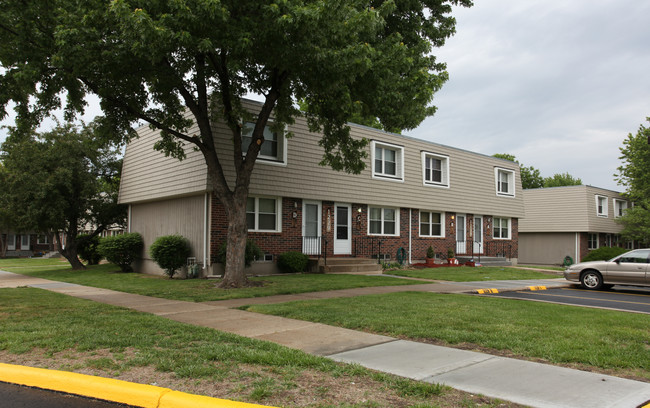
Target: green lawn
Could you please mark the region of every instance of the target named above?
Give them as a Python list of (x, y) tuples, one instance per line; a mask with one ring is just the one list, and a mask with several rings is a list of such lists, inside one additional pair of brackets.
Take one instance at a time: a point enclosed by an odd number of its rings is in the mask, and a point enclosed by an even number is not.
[(447, 267), (431, 268), (412, 270), (397, 270), (385, 271), (384, 274), (425, 279), (461, 282), (495, 280), (543, 279), (556, 278), (560, 276), (551, 273), (547, 273), (529, 270), (520, 269), (509, 267), (471, 267), (463, 266), (461, 267)]
[(450, 345), (465, 345), (499, 353), (506, 352), (519, 357), (544, 360), (556, 364), (565, 364), (592, 367), (650, 381), (650, 336), (648, 315), (494, 298), (412, 292), (402, 293), (286, 303), (282, 304), (248, 306), (247, 310), (384, 334), (396, 337), (439, 342)]
[[(200, 390), (225, 398), (287, 406), (339, 407), (390, 407), (391, 403), (373, 402), (373, 398), (384, 398), (384, 394), (399, 401), (401, 406), (434, 407), (440, 402), (445, 406), (455, 406), (445, 402), (449, 393), (457, 396), (458, 392), (439, 385), (422, 383), (370, 371), (355, 365), (346, 365), (267, 342), (245, 338), (211, 329), (179, 323), (152, 315), (31, 288), (0, 289), (0, 351), (6, 360), (14, 361), (24, 356), (25, 364), (72, 371), (90, 371), (109, 377), (116, 377), (134, 370), (145, 382), (179, 380), (180, 387), (189, 392)], [(367, 389), (369, 404), (351, 403), (348, 397), (357, 387)], [(311, 403), (294, 405), (295, 396), (306, 395)], [(146, 374), (148, 369), (163, 374)]]
[(251, 278), (255, 281), (263, 281), (265, 286), (226, 290), (215, 288), (219, 280), (193, 279), (189, 280), (169, 279), (165, 277), (148, 275), (137, 273), (120, 273), (118, 267), (108, 264), (90, 267), (81, 271), (75, 271), (60, 261), (39, 262), (48, 260), (30, 259), (18, 259), (14, 260), (0, 260), (0, 269), (17, 273), (48, 279), (162, 298), (200, 302), (240, 298), (244, 298), (334, 290), (363, 287), (418, 284), (423, 282), (380, 276), (304, 274), (298, 275), (270, 276)]

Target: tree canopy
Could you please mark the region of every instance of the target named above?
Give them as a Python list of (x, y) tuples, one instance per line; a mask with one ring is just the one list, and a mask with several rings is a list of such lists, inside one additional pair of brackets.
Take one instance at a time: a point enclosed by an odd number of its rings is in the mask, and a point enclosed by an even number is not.
[[(624, 214), (619, 220), (624, 226), (622, 234), (627, 240), (636, 240), (646, 243), (650, 243), (650, 129), (642, 124), (634, 136), (631, 132), (622, 143), (620, 159), (623, 163), (618, 168), (618, 173), (614, 175), (619, 184), (625, 187), (624, 195), (634, 204), (633, 208), (628, 208)], [(650, 122), (650, 117), (645, 119)]]
[[(299, 115), (304, 114), (312, 131), (322, 131), (323, 163), (337, 170), (356, 172), (363, 170), (366, 140), (351, 139), (347, 123), (352, 117), (375, 118), (386, 130), (412, 129), (434, 112), (433, 95), (447, 79), (446, 67), (431, 53), (456, 31), (451, 5), (471, 6), (471, 0), (336, 0), (330, 1), (284, 0), (88, 1), (56, 0), (27, 3), (17, 0), (5, 0), (0, 11), (0, 65), (6, 70), (0, 77), (0, 106), (5, 108), (9, 99), (17, 103), (18, 127), (31, 127), (61, 104), (60, 96), (65, 92), (65, 110), (69, 117), (84, 108), (84, 96), (90, 92), (99, 96), (105, 117), (101, 123), (113, 131), (113, 139), (122, 139), (135, 121), (144, 121), (163, 132), (154, 148), (174, 157), (183, 158), (183, 144), (189, 143), (203, 153), (215, 195), (222, 203), (227, 215), (229, 248), (223, 286), (238, 286), (244, 282), (244, 252), (246, 240), (245, 205), (252, 170), (259, 153), (267, 123), (279, 133)], [(215, 145), (212, 122), (223, 121), (232, 133), (236, 180), (229, 185), (221, 168), (223, 146)], [(261, 94), (264, 100), (259, 112), (246, 112), (241, 103), (247, 93)], [(241, 141), (242, 124), (255, 122), (250, 144), (243, 153)], [(191, 123), (198, 125), (199, 133), (188, 133)], [(297, 101), (304, 101), (304, 113), (297, 110)]]
[(75, 269), (84, 267), (76, 257), (77, 236), (79, 229), (91, 227), (91, 235), (96, 235), (115, 222), (123, 225), (126, 213), (124, 206), (117, 206), (117, 197), (120, 166), (116, 151), (99, 143), (93, 132), (93, 125), (80, 130), (71, 125), (63, 125), (41, 135), (33, 132), (25, 133), (13, 129), (5, 142), (1, 145), (0, 155), (5, 171), (0, 181), (0, 198), (6, 211), (11, 215), (12, 227), (18, 231), (46, 233), (60, 243), (65, 242), (65, 247), (59, 250)]

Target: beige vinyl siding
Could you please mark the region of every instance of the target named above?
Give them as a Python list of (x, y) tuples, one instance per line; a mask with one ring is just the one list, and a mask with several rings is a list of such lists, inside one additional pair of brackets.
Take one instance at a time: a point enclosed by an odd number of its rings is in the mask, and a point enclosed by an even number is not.
[[(154, 150), (153, 146), (158, 139), (159, 131), (153, 131), (146, 125), (138, 130), (139, 137), (131, 141), (126, 148), (123, 165), (119, 197), (119, 203), (130, 203), (148, 201), (169, 197), (197, 194), (208, 189), (207, 167), (202, 154), (194, 150), (192, 145), (187, 144), (184, 149), (187, 158), (181, 161), (172, 157), (166, 157), (162, 152)], [(189, 133), (198, 132), (198, 129), (192, 129)]]
[(565, 256), (571, 256), (574, 261), (576, 260), (576, 233), (567, 232), (567, 233), (554, 232), (542, 233), (523, 233), (519, 232), (518, 261), (521, 264), (558, 265), (563, 262)]
[[(305, 118), (299, 118), (288, 130), (295, 135), (287, 140), (288, 156), (286, 166), (267, 164), (259, 160), (251, 178), (250, 195), (296, 197), (306, 199), (369, 204), (439, 211), (449, 211), (519, 218), (525, 214), (518, 164), (511, 162), (446, 146), (351, 124), (353, 137), (388, 143), (404, 147), (404, 182), (373, 179), (372, 174), (370, 143), (367, 149), (366, 168), (357, 176), (318, 165), (322, 159), (323, 149), (318, 144), (321, 135), (309, 133)], [(120, 197), (121, 202), (136, 202), (209, 190), (204, 164), (201, 157), (195, 156), (181, 163), (171, 163), (176, 159), (166, 158), (158, 152), (148, 153), (146, 145), (152, 146), (153, 142), (145, 142), (154, 135), (149, 132), (142, 132), (141, 139), (134, 141), (138, 146), (129, 146), (125, 160), (122, 187)], [(422, 151), (449, 156), (449, 189), (423, 185)], [(220, 157), (226, 178), (232, 187), (235, 176), (232, 158), (233, 150), (230, 131), (223, 123), (213, 125), (218, 145), (222, 147)], [(515, 171), (515, 197), (496, 196), (495, 166)], [(189, 167), (181, 174), (179, 166), (189, 166)], [(167, 165), (176, 170), (168, 170)]]
[[(615, 221), (613, 198), (622, 199), (619, 193), (590, 186), (565, 186), (567, 187), (544, 188), (527, 190), (523, 191), (526, 214), (524, 218), (519, 221), (519, 233), (534, 232), (595, 232), (620, 233), (623, 227)], [(608, 217), (597, 217), (596, 202), (596, 195), (607, 197)]]
[(144, 246), (142, 272), (160, 274), (164, 273), (150, 258), (148, 249), (155, 240), (160, 236), (176, 234), (181, 235), (189, 240), (191, 247), (191, 256), (196, 257), (197, 261), (202, 264), (205, 240), (204, 238), (205, 230), (204, 226), (205, 194), (186, 197), (131, 205), (131, 219), (130, 231), (137, 232), (143, 236)]

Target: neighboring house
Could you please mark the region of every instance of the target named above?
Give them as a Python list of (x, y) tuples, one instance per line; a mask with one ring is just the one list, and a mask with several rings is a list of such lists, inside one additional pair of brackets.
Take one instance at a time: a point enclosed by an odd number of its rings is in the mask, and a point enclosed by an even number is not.
[[(40, 256), (49, 252), (56, 250), (54, 245), (50, 241), (47, 235), (31, 233), (25, 233), (3, 232), (1, 242), (5, 245), (4, 256), (7, 257), (23, 257)], [(0, 254), (4, 253), (0, 250)]]
[[(322, 135), (310, 133), (305, 119), (299, 118), (288, 130), (294, 133), (293, 139), (278, 136), (268, 131), (252, 176), (247, 207), (250, 239), (254, 240), (266, 254), (263, 261), (256, 263), (257, 271), (266, 266), (272, 271), (277, 256), (287, 251), (300, 251), (311, 256), (378, 257), (394, 260), (399, 252), (406, 254), (406, 262), (423, 261), (429, 245), (444, 259), (449, 248), (466, 257), (503, 255), (517, 262), (518, 221), (524, 214), (519, 167), (516, 163), (362, 126), (350, 125), (353, 138), (368, 138), (366, 168), (357, 176), (319, 165), (324, 150), (317, 144)], [(160, 132), (143, 127), (126, 148), (118, 202), (129, 205), (128, 231), (142, 233), (145, 243), (144, 262), (137, 268), (146, 273), (163, 273), (148, 257), (148, 248), (158, 236), (178, 233), (189, 239), (196, 262), (206, 266), (208, 275), (219, 274), (220, 266), (215, 264), (216, 253), (226, 238), (227, 224), (222, 206), (213, 195), (203, 155), (186, 145), (186, 159), (179, 161), (152, 150)], [(220, 123), (214, 125), (218, 145), (225, 151), (221, 159), (228, 182), (234, 181), (231, 135), (227, 127)], [(246, 106), (253, 111), (261, 106), (251, 102)]]
[(632, 244), (623, 242), (620, 237), (622, 226), (616, 221), (631, 204), (617, 192), (590, 186), (581, 185), (523, 190), (526, 216), (519, 223), (519, 263), (536, 264), (562, 264), (566, 256), (570, 256), (575, 263), (579, 262), (592, 250), (604, 246), (618, 246), (632, 248)]

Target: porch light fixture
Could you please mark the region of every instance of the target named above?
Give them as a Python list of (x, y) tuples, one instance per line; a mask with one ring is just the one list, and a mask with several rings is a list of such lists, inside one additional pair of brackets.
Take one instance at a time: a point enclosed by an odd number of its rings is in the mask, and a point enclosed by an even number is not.
[(362, 208), (360, 207), (357, 209), (358, 213), (362, 213)]

